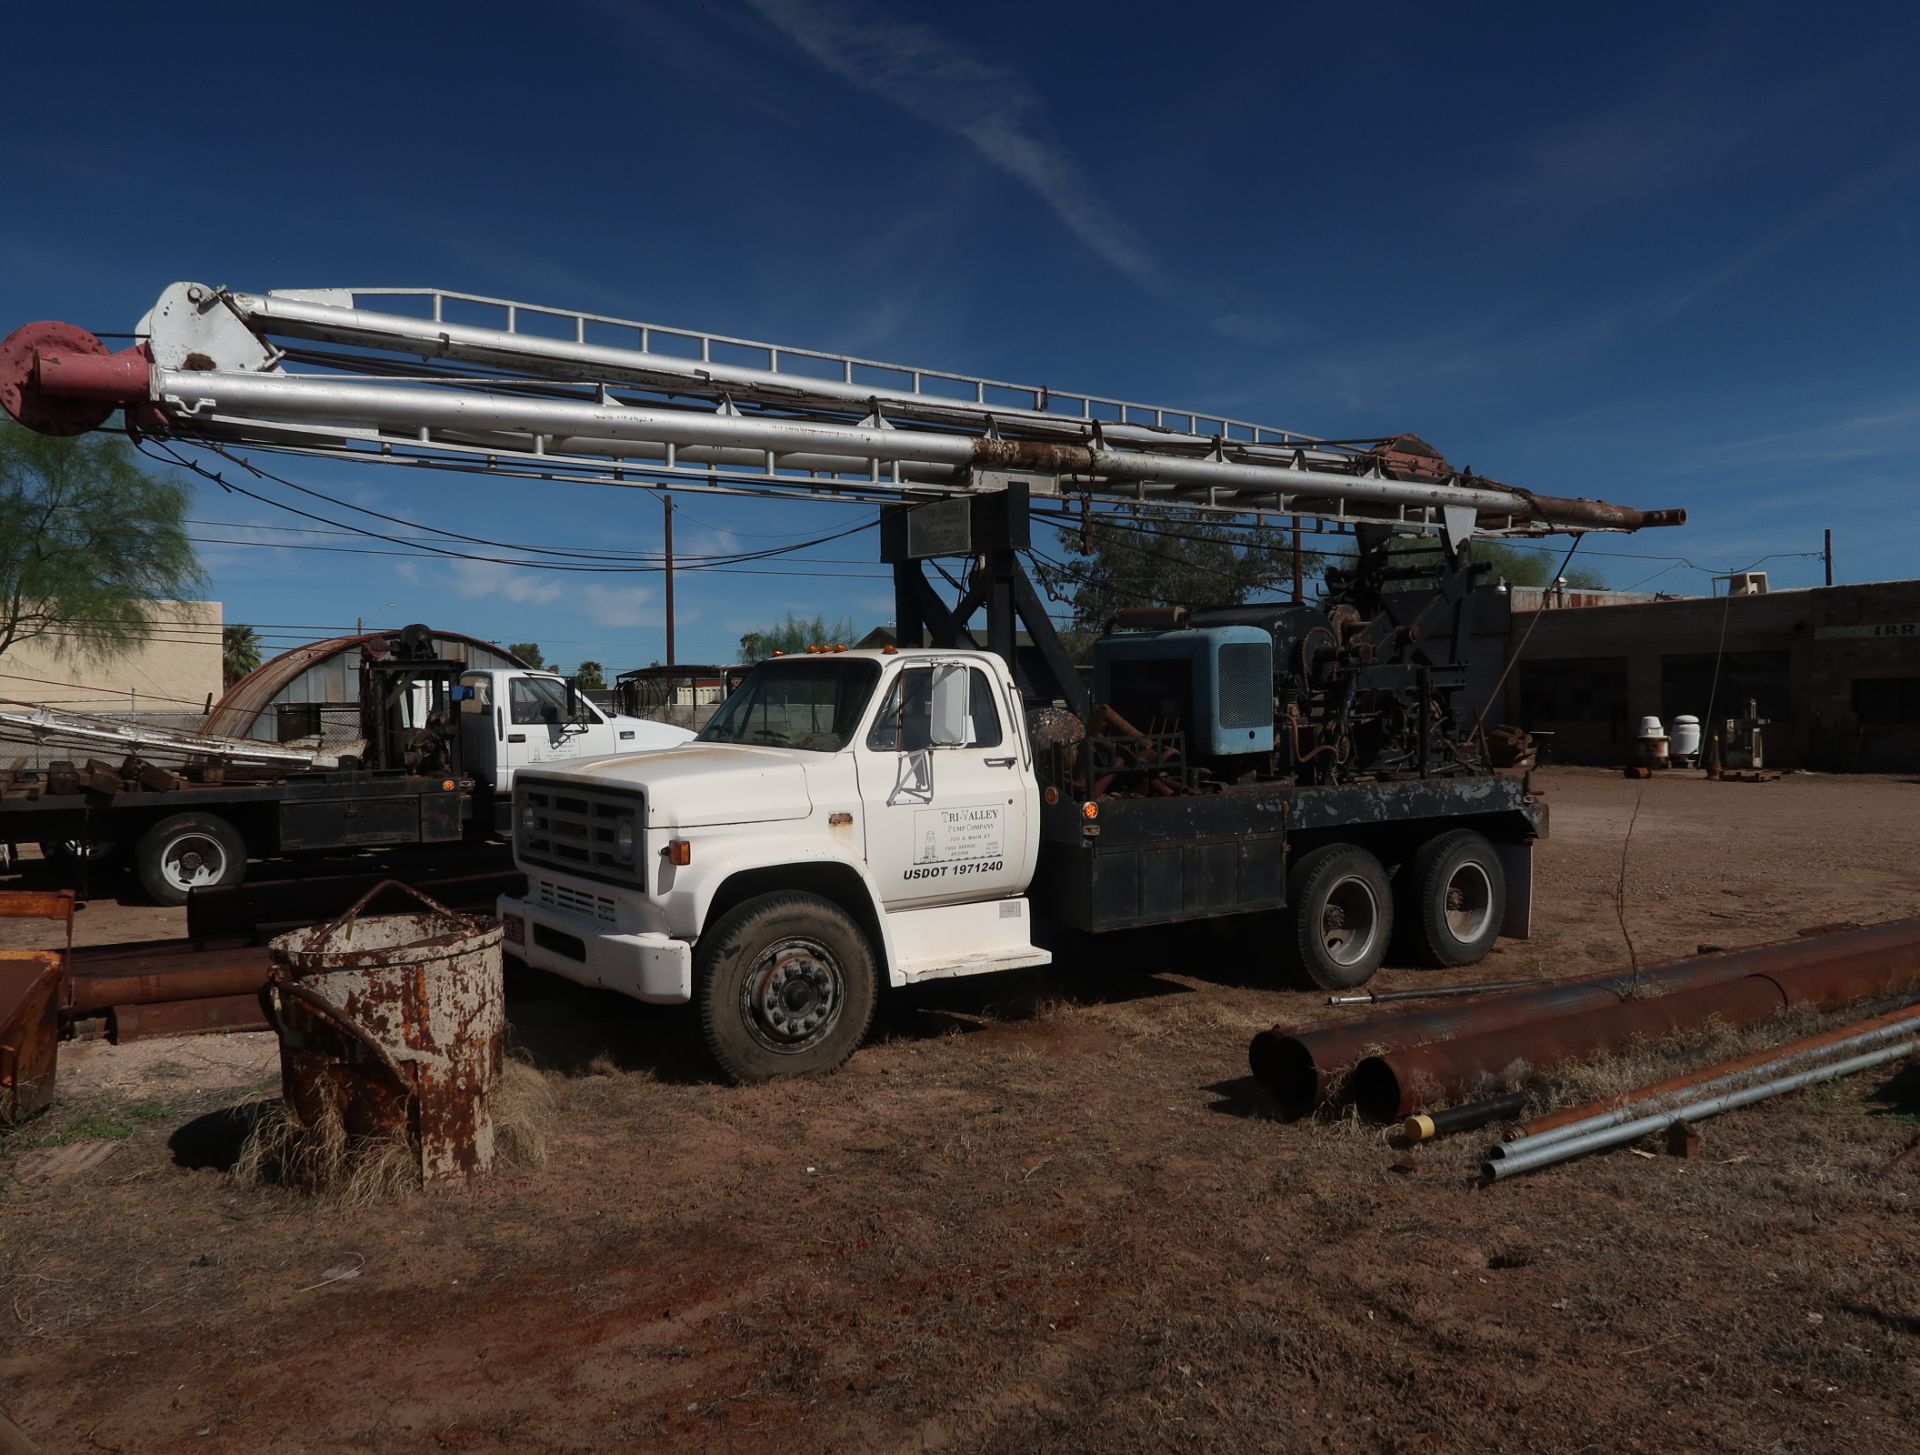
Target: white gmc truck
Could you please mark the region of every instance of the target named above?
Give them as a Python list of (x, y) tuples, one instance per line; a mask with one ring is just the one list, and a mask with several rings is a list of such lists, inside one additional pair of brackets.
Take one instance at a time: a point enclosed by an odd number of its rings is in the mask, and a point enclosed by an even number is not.
[(739, 1083), (832, 1070), (855, 1051), (868, 1030), (881, 987), (1048, 963), (1035, 928), (1097, 933), (1293, 906), (1294, 949), (1319, 984), (1357, 984), (1372, 974), (1386, 948), (1396, 897), (1439, 963), (1477, 960), (1501, 933), (1525, 934), (1530, 847), (1546, 812), (1517, 782), (1485, 776), (1317, 787), (1261, 780), (1189, 796), (1105, 796), (1086, 765), (1098, 745), (1034, 747), (1014, 676), (1000, 656), (970, 650), (888, 649), (785, 656), (759, 663), (693, 743), (629, 758), (518, 770), (514, 784), (514, 860), (529, 876), (526, 896), (499, 901), (508, 948), (535, 967), (657, 1004), (697, 1002), (707, 1044), (724, 1074)]

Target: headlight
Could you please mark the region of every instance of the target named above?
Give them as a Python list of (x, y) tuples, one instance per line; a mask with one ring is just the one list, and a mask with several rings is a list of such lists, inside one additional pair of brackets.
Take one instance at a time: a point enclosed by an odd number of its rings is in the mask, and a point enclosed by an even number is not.
[(536, 808), (531, 802), (527, 802), (521, 807), (520, 820), (522, 828), (529, 833), (533, 832), (537, 827), (538, 821), (538, 814)]
[(615, 845), (618, 856), (623, 860), (631, 860), (635, 852), (635, 828), (632, 818), (621, 818), (615, 830)]

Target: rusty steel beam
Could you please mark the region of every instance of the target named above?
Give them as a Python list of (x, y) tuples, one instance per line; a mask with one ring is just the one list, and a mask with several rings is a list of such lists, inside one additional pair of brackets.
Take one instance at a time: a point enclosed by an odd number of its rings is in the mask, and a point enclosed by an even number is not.
[(154, 1037), (270, 1029), (257, 993), (199, 998), (155, 1004), (132, 1004), (112, 1006), (107, 1011), (108, 1035), (113, 1044)]
[(1873, 961), (1880, 956), (1920, 956), (1920, 918), (1814, 937), (1806, 937), (1734, 951), (1705, 954), (1629, 975), (1612, 971), (1433, 1008), (1394, 1011), (1328, 1027), (1300, 1030), (1276, 1026), (1255, 1036), (1248, 1050), (1252, 1073), (1275, 1093), (1284, 1115), (1301, 1116), (1343, 1095), (1351, 1070), (1365, 1057), (1454, 1037), (1471, 1036), (1535, 1020), (1618, 1004), (1624, 995), (1658, 995), (1823, 961)]
[[(1557, 1065), (1714, 1022), (1734, 1027), (1754, 1025), (1789, 1007), (1835, 1009), (1871, 996), (1904, 992), (1920, 987), (1920, 940), (1895, 950), (1861, 948), (1863, 931), (1772, 947), (1768, 968), (1736, 979), (1664, 995), (1624, 1000), (1613, 1006), (1520, 1023), (1455, 1040), (1408, 1047), (1365, 1058), (1353, 1069), (1350, 1096), (1363, 1115), (1382, 1120), (1399, 1119), (1429, 1103), (1502, 1089), (1511, 1083), (1532, 1084)], [(1738, 958), (1759, 959), (1762, 952), (1746, 952)], [(1802, 952), (1797, 958), (1783, 954), (1789, 947)]]

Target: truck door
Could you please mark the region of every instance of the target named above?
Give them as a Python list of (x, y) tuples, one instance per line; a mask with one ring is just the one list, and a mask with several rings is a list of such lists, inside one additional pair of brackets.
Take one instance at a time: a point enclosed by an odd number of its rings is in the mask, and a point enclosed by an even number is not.
[[(589, 716), (589, 721), (570, 720), (569, 692), (564, 681), (556, 677), (513, 675), (506, 679), (505, 736), (502, 769), (506, 780), (498, 786), (505, 792), (516, 768), (573, 760), (595, 755), (592, 728), (598, 723), (603, 735), (608, 733), (604, 721), (590, 705), (579, 701), (575, 705)], [(599, 755), (613, 752), (610, 745), (598, 748)]]
[[(963, 661), (909, 664), (897, 672), (855, 754), (870, 868), (886, 905), (904, 907), (1007, 896), (1021, 892), (1030, 878), (1036, 820), (1022, 763), (1018, 724), (1008, 720), (1003, 694), (980, 666)], [(936, 715), (936, 698), (948, 710), (945, 724)]]
[(506, 733), (504, 704), (496, 699), (491, 673), (471, 672), (461, 675), (461, 685), (469, 689), (469, 695), (459, 703), (460, 760), (464, 771), (478, 783), (490, 785), (504, 793), (511, 787), (501, 766)]

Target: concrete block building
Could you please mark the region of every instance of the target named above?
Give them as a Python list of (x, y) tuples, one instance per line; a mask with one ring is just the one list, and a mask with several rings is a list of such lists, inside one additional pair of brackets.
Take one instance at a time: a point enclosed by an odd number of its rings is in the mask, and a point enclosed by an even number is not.
[(1920, 770), (1920, 580), (1663, 600), (1604, 592), (1513, 592), (1507, 649), (1519, 655), (1502, 694), (1504, 718), (1533, 731), (1553, 734), (1551, 751), (1558, 762), (1623, 763), (1641, 716), (1658, 715), (1667, 726), (1679, 714), (1721, 718), (1745, 715), (1749, 700), (1769, 723), (1764, 732), (1766, 760), (1771, 768), (1895, 772)]

